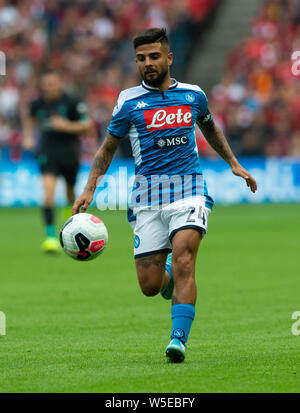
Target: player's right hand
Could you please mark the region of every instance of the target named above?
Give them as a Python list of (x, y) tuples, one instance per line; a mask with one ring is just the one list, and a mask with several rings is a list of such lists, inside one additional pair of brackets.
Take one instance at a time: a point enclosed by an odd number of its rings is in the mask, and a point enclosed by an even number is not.
[[(79, 197), (74, 203), (72, 210), (72, 215), (74, 215), (80, 212), (84, 212), (85, 212), (88, 206), (89, 206), (93, 199), (94, 192), (89, 190), (84, 190), (82, 194)], [(80, 210), (81, 207), (81, 211)]]

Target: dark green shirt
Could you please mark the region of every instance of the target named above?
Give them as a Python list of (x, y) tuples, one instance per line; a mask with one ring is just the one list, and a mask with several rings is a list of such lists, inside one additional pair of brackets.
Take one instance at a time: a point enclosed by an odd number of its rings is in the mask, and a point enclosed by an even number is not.
[(30, 109), (30, 115), (38, 121), (41, 134), (41, 141), (39, 145), (39, 153), (47, 155), (47, 158), (74, 161), (79, 159), (80, 146), (79, 135), (77, 134), (58, 131), (53, 129), (51, 123), (51, 117), (57, 115), (67, 119), (70, 121), (76, 121), (85, 120), (87, 117), (87, 105), (83, 101), (63, 92), (59, 99), (51, 101), (46, 101), (41, 97), (31, 102)]

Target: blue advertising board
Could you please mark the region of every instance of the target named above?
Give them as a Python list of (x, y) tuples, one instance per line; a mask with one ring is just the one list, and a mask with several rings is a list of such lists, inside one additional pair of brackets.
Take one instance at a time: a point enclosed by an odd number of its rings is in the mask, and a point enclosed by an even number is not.
[[(286, 202), (291, 203), (300, 202), (300, 159), (287, 157), (283, 158), (242, 158), (238, 161), (256, 178), (258, 185), (258, 190), (254, 195), (249, 189), (241, 178), (234, 176), (226, 163), (222, 159), (213, 160), (205, 159), (201, 160), (204, 174), (206, 179), (209, 193), (217, 204), (263, 203), (267, 202), (278, 203)], [(40, 206), (43, 201), (43, 192), (40, 172), (34, 159), (28, 159), (18, 163), (7, 160), (0, 161), (0, 206), (4, 207), (15, 206)], [(130, 183), (133, 179), (134, 171), (133, 160), (121, 159), (114, 159), (105, 177), (101, 182), (101, 188), (97, 190), (94, 201), (100, 209), (104, 209), (108, 206), (112, 209), (122, 208), (126, 209)], [(90, 168), (90, 164), (82, 164), (79, 172), (75, 190), (78, 196), (85, 186)], [(61, 177), (58, 181), (56, 193), (56, 205), (63, 205), (66, 201), (64, 183)]]

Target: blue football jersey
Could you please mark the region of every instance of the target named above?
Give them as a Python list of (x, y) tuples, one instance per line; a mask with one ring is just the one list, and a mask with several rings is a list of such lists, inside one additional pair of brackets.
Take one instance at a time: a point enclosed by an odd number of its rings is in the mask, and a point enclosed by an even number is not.
[[(206, 196), (206, 205), (211, 209), (213, 205), (213, 199), (208, 195), (206, 183), (203, 176), (195, 138), (195, 128), (196, 122), (200, 123), (211, 122), (212, 118), (208, 108), (206, 95), (199, 86), (178, 82), (172, 78), (172, 84), (167, 90), (161, 91), (157, 88), (152, 87), (143, 82), (138, 86), (130, 88), (121, 92), (112, 114), (112, 118), (107, 130), (113, 137), (121, 139), (128, 136), (130, 140), (134, 159), (136, 176), (143, 176), (148, 183), (152, 182), (151, 190), (153, 190), (153, 177), (177, 177), (175, 181), (178, 188), (178, 177), (182, 177), (182, 197), (187, 197), (196, 194)], [(153, 206), (153, 198), (150, 190), (148, 200)], [(160, 185), (159, 203), (161, 203), (163, 190)], [(174, 188), (170, 200), (174, 200)], [(159, 180), (161, 185), (163, 180)]]

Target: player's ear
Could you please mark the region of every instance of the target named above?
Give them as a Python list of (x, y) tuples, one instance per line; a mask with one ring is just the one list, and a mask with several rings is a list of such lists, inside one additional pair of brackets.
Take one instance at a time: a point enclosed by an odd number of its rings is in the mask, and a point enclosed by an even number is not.
[(168, 61), (169, 65), (172, 65), (173, 61), (173, 54), (174, 53), (170, 52), (168, 54)]

